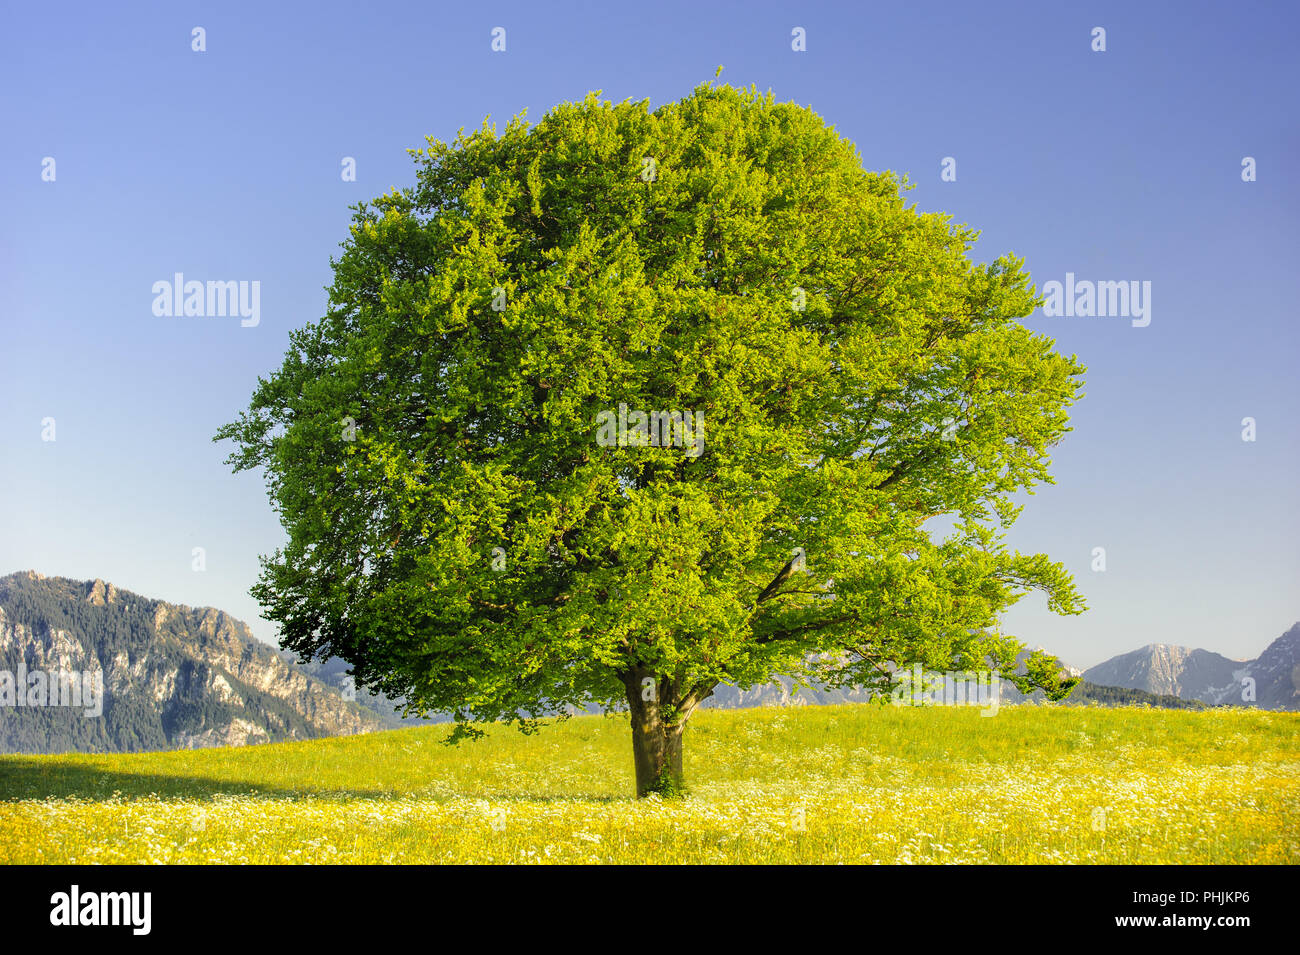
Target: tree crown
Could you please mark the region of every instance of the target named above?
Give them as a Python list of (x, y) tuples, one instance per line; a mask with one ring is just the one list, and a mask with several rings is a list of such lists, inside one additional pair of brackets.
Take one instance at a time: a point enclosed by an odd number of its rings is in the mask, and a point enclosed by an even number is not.
[[(720, 680), (748, 687), (782, 673), (846, 683), (881, 683), (887, 663), (947, 669), (1012, 668), (1020, 643), (999, 630), (999, 613), (1030, 589), (1041, 589), (1057, 612), (1078, 613), (1083, 604), (1060, 564), (1005, 549), (1002, 534), (1019, 512), (1013, 496), (1051, 478), (1047, 449), (1062, 437), (1084, 368), (1016, 321), (1039, 304), (1022, 262), (1011, 254), (981, 266), (969, 258), (977, 232), (904, 203), (905, 178), (864, 171), (858, 151), (809, 109), (712, 83), (665, 107), (588, 98), (556, 107), (533, 127), (520, 118), (416, 151), (416, 184), (358, 206), (322, 319), (296, 332), (282, 368), (258, 384), (250, 409), (216, 435), (236, 441), (235, 469), (263, 467), (289, 541), (264, 562), (256, 593), (292, 651), (347, 659), (360, 683), (467, 721), (509, 719), (528, 729), (543, 712), (622, 699), (629, 680), (647, 674), (668, 711), (686, 715)], [(1022, 681), (1064, 693), (1056, 673), (1037, 658)]]

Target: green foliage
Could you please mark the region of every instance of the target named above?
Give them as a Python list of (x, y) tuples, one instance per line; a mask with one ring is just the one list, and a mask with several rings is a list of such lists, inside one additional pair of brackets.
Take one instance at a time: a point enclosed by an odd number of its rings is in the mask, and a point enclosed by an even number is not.
[[(359, 683), (408, 700), (415, 712), (454, 711), (460, 736), (476, 721), (505, 719), (530, 730), (542, 712), (623, 702), (629, 673), (657, 673), (660, 701), (683, 721), (720, 680), (748, 687), (780, 674), (883, 687), (888, 663), (945, 669), (1012, 668), (1020, 643), (999, 629), (999, 614), (1028, 590), (1043, 590), (1052, 610), (1076, 614), (1084, 605), (1060, 564), (1006, 550), (1001, 536), (1019, 512), (1012, 497), (1049, 478), (1048, 449), (1064, 434), (1083, 368), (1016, 321), (1038, 305), (1032, 283), (1016, 256), (973, 264), (974, 231), (904, 203), (904, 179), (864, 170), (857, 150), (808, 109), (726, 86), (703, 85), (678, 104), (566, 102), (531, 127), (521, 118), (415, 152), (416, 184), (359, 206), (321, 320), (295, 332), (282, 368), (258, 384), (249, 409), (216, 436), (235, 441), (234, 469), (262, 468), (288, 536), (253, 590), (295, 653), (347, 659)], [(625, 403), (630, 409), (691, 412), (702, 418), (703, 454), (692, 456), (679, 446), (598, 446), (597, 417)], [(1059, 694), (1057, 675), (1040, 668), (1026, 678)]]
[(1155, 694), (1139, 689), (1097, 685), (1082, 680), (1077, 687), (1070, 693), (1066, 701), (1071, 704), (1094, 704), (1102, 706), (1143, 706), (1170, 709), (1190, 709), (1197, 710), (1206, 709), (1208, 705), (1201, 701), (1162, 694)]
[(681, 798), (689, 795), (689, 790), (684, 781), (670, 769), (666, 768), (661, 770), (655, 782), (650, 789), (664, 799), (670, 799)]
[(1049, 701), (1057, 702), (1066, 699), (1080, 682), (1080, 677), (1071, 677), (1064, 673), (1055, 657), (1041, 650), (1035, 650), (1025, 660), (1023, 674), (1010, 677), (1021, 693), (1030, 694), (1036, 689), (1042, 689)]

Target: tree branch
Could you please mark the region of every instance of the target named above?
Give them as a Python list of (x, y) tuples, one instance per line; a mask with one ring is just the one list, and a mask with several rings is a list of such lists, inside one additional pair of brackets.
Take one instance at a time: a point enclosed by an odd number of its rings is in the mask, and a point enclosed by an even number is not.
[(850, 614), (814, 623), (807, 624), (787, 630), (778, 631), (756, 639), (756, 643), (763, 644), (782, 639), (786, 639), (798, 633), (815, 631), (857, 619)]
[(778, 588), (792, 575), (796, 557), (792, 557), (785, 564), (772, 582), (768, 584), (758, 596), (755, 601), (756, 605), (774, 596)]

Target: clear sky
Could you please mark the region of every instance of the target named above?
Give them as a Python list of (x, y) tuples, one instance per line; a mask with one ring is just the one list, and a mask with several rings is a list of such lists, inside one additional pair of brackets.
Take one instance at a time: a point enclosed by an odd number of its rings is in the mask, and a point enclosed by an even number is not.
[[(1150, 281), (1149, 325), (1123, 317), (1032, 317), (1026, 321), (1088, 364), (1087, 392), (1053, 461), (1058, 483), (1031, 497), (1011, 542), (1065, 562), (1092, 606), (1082, 617), (1057, 618), (1032, 594), (1007, 616), (1011, 632), (1082, 667), (1148, 643), (1178, 643), (1251, 658), (1300, 617), (1298, 295), (1300, 6), (1292, 3), (921, 4), (697, 3), (626, 4), (240, 3), (4, 4), (0, 49), (0, 570), (105, 579), (154, 598), (224, 608), (275, 640), (247, 589), (282, 536), (258, 474), (231, 475), (212, 433), (246, 406), (257, 377), (278, 368), (289, 330), (319, 317), (352, 204), (414, 180), (407, 148), (525, 110), (531, 118), (594, 89), (615, 100), (675, 101), (724, 65), (723, 80), (810, 106), (860, 147), (867, 167), (906, 172), (916, 184), (911, 200), (984, 230), (975, 257), (985, 262), (1010, 249), (1025, 258), (1035, 281)], [(188, 279), (260, 281), (260, 323), (244, 328), (238, 318), (156, 317), (152, 285), (179, 272)], [(356, 182), (342, 181), (342, 158), (356, 159)], [(941, 181), (943, 158), (956, 159), (956, 181)], [(1257, 181), (1243, 182), (1242, 158), (1254, 157)], [(1244, 417), (1256, 419), (1256, 441), (1242, 441)], [(506, 51), (491, 50), (496, 26), (506, 28)], [(206, 51), (192, 50), (192, 28), (205, 29)], [(1105, 28), (1106, 51), (1094, 52), (1093, 27)], [(792, 50), (793, 28), (805, 29), (806, 51)], [(1105, 547), (1106, 570), (1093, 571), (1094, 547)], [(206, 570), (193, 570), (193, 547), (205, 548)]]

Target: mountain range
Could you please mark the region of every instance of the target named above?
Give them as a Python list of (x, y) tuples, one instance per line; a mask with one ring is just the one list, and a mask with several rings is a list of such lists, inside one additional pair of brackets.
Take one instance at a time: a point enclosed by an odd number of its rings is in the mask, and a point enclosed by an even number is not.
[[(304, 663), (255, 639), (246, 624), (215, 608), (192, 608), (140, 596), (100, 580), (78, 581), (27, 571), (0, 578), (0, 752), (116, 752), (242, 745), (367, 732), (424, 722), (443, 722), (446, 716), (425, 720), (404, 718), (401, 701), (355, 691), (343, 660)], [(1297, 623), (1254, 660), (1232, 660), (1210, 651), (1155, 644), (1112, 658), (1082, 673), (1082, 682), (1066, 702), (1165, 706), (1252, 705), (1273, 709), (1300, 710), (1300, 627)], [(748, 689), (722, 685), (704, 705), (713, 708), (868, 702), (869, 692), (861, 689), (794, 688), (788, 679)], [(24, 705), (25, 675), (36, 673), (99, 673), (97, 706)], [(1002, 701), (1020, 702), (1026, 699), (1004, 681)]]
[(1263, 708), (1293, 710), (1300, 709), (1300, 622), (1275, 640), (1255, 660), (1234, 660), (1210, 651), (1163, 644), (1151, 644), (1134, 651), (1114, 657), (1085, 671), (1084, 679), (1095, 684), (1136, 689), (1216, 705), (1255, 705)]

